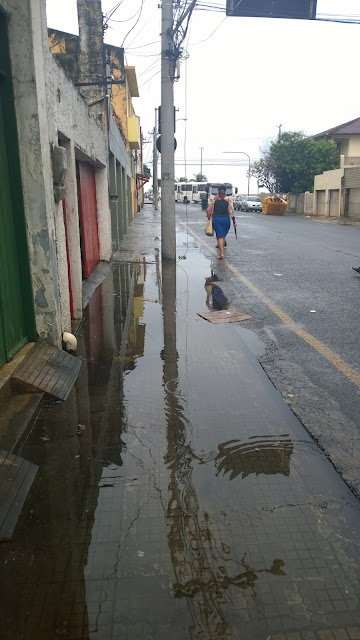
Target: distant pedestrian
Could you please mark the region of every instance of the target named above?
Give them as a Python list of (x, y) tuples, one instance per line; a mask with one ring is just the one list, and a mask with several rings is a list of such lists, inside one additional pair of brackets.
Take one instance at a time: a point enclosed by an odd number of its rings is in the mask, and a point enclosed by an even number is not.
[[(230, 202), (226, 197), (226, 191), (225, 187), (219, 187), (219, 192), (218, 197), (215, 198), (209, 206), (207, 212), (208, 218), (212, 217), (213, 226), (217, 239), (219, 251), (218, 259), (224, 259), (224, 254), (225, 238), (230, 228), (232, 216), (232, 206)], [(234, 226), (237, 226), (234, 219)]]

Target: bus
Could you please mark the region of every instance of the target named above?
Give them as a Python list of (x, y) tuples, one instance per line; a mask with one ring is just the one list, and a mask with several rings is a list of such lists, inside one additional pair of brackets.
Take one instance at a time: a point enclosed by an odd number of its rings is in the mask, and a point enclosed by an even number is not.
[[(209, 204), (213, 201), (215, 197), (218, 193), (219, 187), (225, 187), (226, 195), (227, 199), (232, 203), (234, 198), (233, 191), (233, 187), (231, 183), (221, 182), (219, 183), (206, 183), (200, 192), (200, 201), (203, 209), (206, 209)], [(237, 193), (237, 189), (235, 189), (235, 193)]]
[(218, 193), (219, 187), (225, 187), (226, 191), (226, 196), (232, 203), (233, 199), (233, 187), (231, 183), (208, 183), (207, 186), (207, 191), (209, 204), (213, 200)]
[(175, 183), (175, 202), (194, 203), (199, 203), (201, 200), (200, 193), (204, 191), (207, 183), (199, 182), (183, 182)]

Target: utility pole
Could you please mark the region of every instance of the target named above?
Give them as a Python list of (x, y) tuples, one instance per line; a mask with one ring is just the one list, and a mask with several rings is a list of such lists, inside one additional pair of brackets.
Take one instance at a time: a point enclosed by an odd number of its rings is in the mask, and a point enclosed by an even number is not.
[(176, 260), (175, 200), (174, 189), (174, 91), (173, 85), (175, 72), (173, 33), (173, 0), (162, 0), (161, 47), (161, 188), (162, 192), (161, 199), (161, 242), (162, 260)]
[(201, 154), (200, 165), (200, 171), (202, 177), (202, 154), (204, 147), (200, 147)]
[(278, 136), (278, 141), (280, 141), (281, 136), (281, 132), (282, 124), (279, 124), (277, 128), (279, 129)]
[(153, 205), (156, 212), (158, 209), (158, 170), (157, 172), (158, 164), (158, 158), (156, 145), (157, 131), (157, 110), (155, 107), (155, 126), (153, 132)]

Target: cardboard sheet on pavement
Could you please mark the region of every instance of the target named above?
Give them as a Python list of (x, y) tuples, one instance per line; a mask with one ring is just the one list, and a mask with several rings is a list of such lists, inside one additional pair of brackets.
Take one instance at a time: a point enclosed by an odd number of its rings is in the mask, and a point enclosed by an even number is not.
[(221, 311), (203, 312), (198, 312), (198, 315), (208, 321), (215, 324), (224, 323), (228, 323), (239, 322), (253, 318), (251, 316), (240, 312), (236, 310), (219, 310)]

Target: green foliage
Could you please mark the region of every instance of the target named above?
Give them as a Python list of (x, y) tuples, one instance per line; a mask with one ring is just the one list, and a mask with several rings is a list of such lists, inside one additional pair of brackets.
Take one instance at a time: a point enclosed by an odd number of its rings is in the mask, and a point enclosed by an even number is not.
[(144, 175), (150, 177), (151, 177), (151, 171), (149, 167), (145, 164), (143, 166)]
[(193, 180), (196, 182), (207, 182), (207, 176), (201, 173), (196, 173), (198, 174), (193, 174)]
[(279, 139), (270, 143), (268, 147), (262, 150), (262, 158), (251, 165), (250, 175), (256, 177), (260, 183), (264, 184), (269, 191), (285, 193), (291, 192), (300, 193), (307, 191), (313, 191), (314, 176), (339, 167), (339, 155), (337, 147), (334, 141), (327, 139), (316, 140), (310, 137), (306, 137), (303, 132), (284, 132)]
[(178, 182), (188, 182), (188, 181), (187, 177), (180, 177), (178, 180)]

